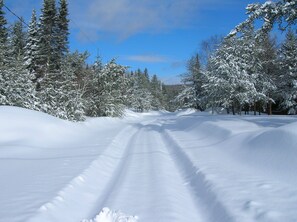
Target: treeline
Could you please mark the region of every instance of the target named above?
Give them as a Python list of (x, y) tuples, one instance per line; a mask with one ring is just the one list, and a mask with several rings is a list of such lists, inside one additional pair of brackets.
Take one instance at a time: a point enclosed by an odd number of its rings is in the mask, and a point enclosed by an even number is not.
[(139, 111), (144, 111), (153, 109), (157, 110), (166, 108), (168, 101), (165, 89), (155, 74), (151, 79), (147, 70), (128, 73), (127, 67), (117, 64), (114, 59), (104, 65), (99, 57), (92, 65), (87, 64), (88, 53), (70, 52), (68, 39), (69, 33), (68, 5), (66, 0), (60, 0), (56, 6), (56, 0), (44, 0), (39, 19), (34, 10), (28, 29), (23, 21), (19, 20), (12, 25), (8, 26), (3, 8), (4, 2), (0, 0), (0, 105), (17, 106), (42, 111), (61, 118), (78, 121), (83, 119), (87, 116), (121, 116), (126, 107)]
[[(297, 114), (297, 55), (296, 16), (291, 13), (296, 11), (297, 1), (287, 1), (283, 0), (275, 3), (270, 1), (263, 4), (250, 4), (247, 8), (249, 16), (247, 20), (241, 24), (225, 38), (212, 38), (202, 44), (202, 53), (196, 55), (191, 58), (188, 63), (188, 73), (183, 77), (184, 83), (184, 90), (177, 96), (176, 101), (182, 107), (192, 107), (201, 110), (218, 107), (224, 107), (229, 112), (233, 114), (252, 111), (256, 114), (256, 112), (291, 114)], [(271, 32), (273, 25), (278, 23), (281, 31), (286, 31), (286, 36), (284, 41), (278, 45), (276, 38), (272, 36)], [(264, 23), (260, 29), (254, 29), (255, 21), (260, 20), (263, 19)]]

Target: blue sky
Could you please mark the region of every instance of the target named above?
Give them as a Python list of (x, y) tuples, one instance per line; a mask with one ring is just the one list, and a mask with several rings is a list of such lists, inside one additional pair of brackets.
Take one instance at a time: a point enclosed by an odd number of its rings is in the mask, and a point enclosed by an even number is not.
[[(105, 62), (113, 58), (117, 58), (118, 63), (129, 66), (133, 70), (139, 68), (143, 69), (148, 68), (150, 75), (157, 74), (165, 83), (178, 83), (180, 74), (186, 73), (186, 62), (194, 53), (199, 51), (201, 41), (206, 40), (215, 35), (226, 35), (238, 24), (246, 18), (245, 11), (245, 7), (250, 3), (256, 2), (252, 0), (140, 0), (68, 0), (71, 24), (70, 47), (72, 51), (77, 50), (82, 52), (86, 50), (90, 52), (89, 62), (93, 61), (98, 53)], [(4, 0), (5, 4), (18, 15), (24, 17), (28, 24), (34, 7), (39, 14), (43, 0)], [(6, 12), (10, 22), (16, 19), (7, 10)]]

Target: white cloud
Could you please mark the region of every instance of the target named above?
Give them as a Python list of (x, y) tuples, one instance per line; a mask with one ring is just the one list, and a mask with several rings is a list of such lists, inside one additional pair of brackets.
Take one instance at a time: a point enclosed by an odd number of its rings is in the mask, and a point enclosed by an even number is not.
[(107, 32), (114, 35), (122, 39), (126, 38), (138, 33), (156, 33), (166, 31), (178, 27), (184, 27), (188, 26), (196, 15), (199, 7), (202, 1), (196, 0), (163, 0), (159, 1), (155, 0), (112, 0), (108, 1), (104, 0), (91, 0), (87, 1), (79, 0), (70, 0), (70, 4), (72, 16), (76, 21), (80, 27), (96, 30), (98, 32)]
[(139, 62), (152, 63), (157, 63), (168, 62), (169, 60), (168, 58), (164, 56), (154, 55), (134, 55), (130, 56), (126, 56), (124, 57), (126, 60)]

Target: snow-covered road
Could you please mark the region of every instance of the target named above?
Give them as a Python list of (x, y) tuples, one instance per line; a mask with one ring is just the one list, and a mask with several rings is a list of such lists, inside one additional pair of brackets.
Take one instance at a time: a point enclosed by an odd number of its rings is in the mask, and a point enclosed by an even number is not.
[[(85, 219), (92, 219), (105, 207), (115, 210), (120, 210), (128, 215), (137, 215), (140, 222), (171, 222), (175, 221), (192, 222), (245, 222), (256, 221), (267, 222), (280, 221), (295, 222), (297, 218), (297, 177), (296, 173), (297, 161), (297, 117), (254, 117), (212, 116), (206, 113), (195, 113), (191, 112), (135, 114), (129, 111), (124, 119), (99, 118), (89, 120), (83, 123), (71, 123), (59, 120), (40, 113), (9, 107), (0, 107), (0, 181), (0, 221), (11, 222), (45, 222), (56, 221), (79, 222)], [(126, 216), (126, 221), (136, 221), (136, 218)], [(96, 221), (105, 222), (109, 220), (97, 217)]]

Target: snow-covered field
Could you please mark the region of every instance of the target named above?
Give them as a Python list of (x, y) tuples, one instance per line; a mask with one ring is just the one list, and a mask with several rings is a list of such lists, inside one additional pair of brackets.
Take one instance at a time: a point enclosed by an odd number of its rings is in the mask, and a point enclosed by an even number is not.
[(92, 221), (97, 222), (128, 221), (151, 222), (250, 222), (254, 221), (269, 222), (297, 222), (297, 118), (293, 116), (242, 116), (210, 115), (206, 113), (198, 113), (188, 110), (175, 113), (155, 112), (140, 115), (129, 111), (124, 119), (110, 118), (94, 118), (82, 123), (71, 123), (40, 113), (18, 108), (0, 106), (0, 222), (71, 222)]

